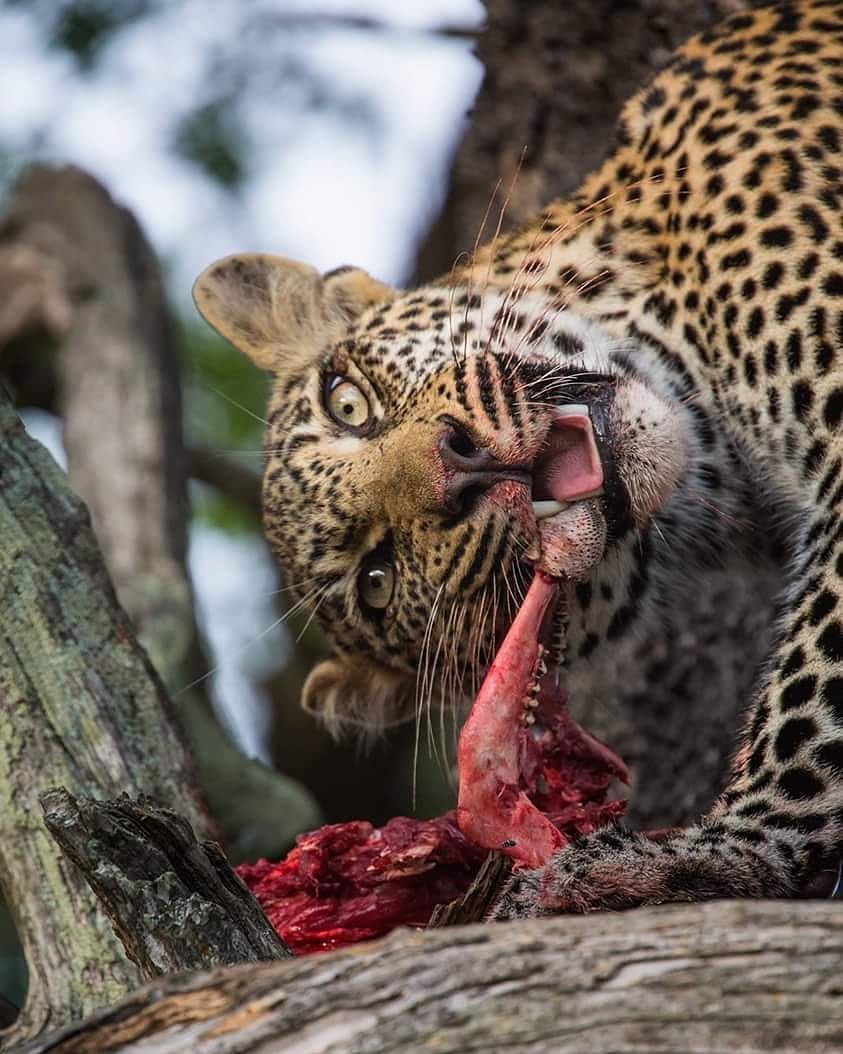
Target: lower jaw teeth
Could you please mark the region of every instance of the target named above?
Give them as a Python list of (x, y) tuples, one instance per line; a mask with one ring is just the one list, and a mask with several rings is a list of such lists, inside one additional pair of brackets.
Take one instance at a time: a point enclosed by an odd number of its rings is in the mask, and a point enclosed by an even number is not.
[(568, 507), (568, 503), (560, 502), (553, 500), (532, 501), (532, 507), (534, 516), (537, 521), (554, 516)]
[(603, 494), (603, 488), (600, 487), (590, 492), (579, 494), (571, 501), (542, 500), (532, 501), (532, 508), (534, 517), (537, 521), (554, 516), (568, 508), (574, 501), (578, 501), (599, 496)]

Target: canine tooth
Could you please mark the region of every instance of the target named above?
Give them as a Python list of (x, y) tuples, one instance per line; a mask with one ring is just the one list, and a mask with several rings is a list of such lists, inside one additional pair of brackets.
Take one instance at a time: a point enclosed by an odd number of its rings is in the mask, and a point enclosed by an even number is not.
[(531, 726), (535, 723), (536, 717), (532, 712), (528, 712), (524, 717), (523, 721), (526, 726)]
[(572, 403), (557, 407), (555, 412), (557, 416), (585, 415), (589, 417), (590, 413), (589, 407), (585, 404), (576, 404)]
[(553, 500), (544, 500), (540, 501), (532, 501), (532, 507), (534, 516), (537, 521), (542, 519), (551, 517), (562, 511), (567, 507), (567, 503), (564, 503)]

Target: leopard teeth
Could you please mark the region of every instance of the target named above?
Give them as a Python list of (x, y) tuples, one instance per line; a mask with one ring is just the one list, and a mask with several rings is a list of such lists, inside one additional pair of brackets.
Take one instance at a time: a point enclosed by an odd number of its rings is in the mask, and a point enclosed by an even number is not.
[(532, 502), (532, 508), (535, 520), (538, 521), (554, 516), (570, 507), (574, 501), (579, 501), (603, 495), (604, 491), (602, 486), (591, 491), (580, 494), (574, 499), (570, 501), (540, 500)]
[(537, 521), (554, 516), (563, 511), (568, 507), (568, 503), (551, 500), (532, 501), (532, 508), (534, 517)]

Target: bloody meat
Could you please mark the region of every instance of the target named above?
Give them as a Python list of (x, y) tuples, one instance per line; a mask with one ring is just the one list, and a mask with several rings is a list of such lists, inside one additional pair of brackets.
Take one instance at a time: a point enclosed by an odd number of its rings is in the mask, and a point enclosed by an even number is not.
[(424, 927), (435, 907), (461, 895), (469, 887), (489, 849), (502, 848), (519, 866), (536, 866), (575, 835), (588, 833), (620, 816), (625, 803), (606, 798), (612, 780), (626, 780), (626, 768), (617, 756), (579, 727), (567, 713), (564, 694), (542, 685), (533, 726), (524, 726), (522, 701), (510, 693), (523, 690), (524, 670), (536, 659), (527, 657), (510, 680), (513, 648), (536, 647), (538, 624), (528, 601), (517, 616), (478, 695), (461, 737), (459, 757), (459, 811), (430, 821), (396, 817), (379, 829), (364, 821), (333, 824), (299, 836), (293, 850), (280, 862), (261, 861), (236, 869), (294, 954), (324, 951), (380, 936), (400, 925)]

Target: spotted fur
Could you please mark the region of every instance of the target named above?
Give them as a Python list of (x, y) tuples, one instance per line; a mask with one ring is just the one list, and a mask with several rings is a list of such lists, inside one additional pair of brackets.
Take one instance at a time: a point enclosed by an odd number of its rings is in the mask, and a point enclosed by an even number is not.
[[(581, 840), (538, 871), (517, 875), (496, 908), (496, 918), (719, 896), (786, 896), (801, 886), (839, 844), (843, 822), (843, 333), (843, 4), (838, 0), (805, 0), (735, 16), (685, 45), (658, 78), (625, 106), (612, 154), (571, 199), (554, 203), (530, 226), (488, 245), (448, 280), (407, 293), (389, 290), (354, 268), (325, 276), (275, 257), (237, 257), (212, 266), (197, 284), (197, 303), (214, 326), (277, 375), (269, 413), (264, 491), (266, 533), (291, 577), (335, 641), (336, 655), (311, 674), (305, 702), (333, 718), (374, 722), (402, 719), (434, 691), (450, 706), (470, 696), (523, 591), (536, 530), (518, 473), (536, 457), (553, 403), (589, 403), (606, 453), (607, 489), (600, 506), (610, 534), (603, 560), (570, 595), (569, 664), (599, 663), (615, 643), (659, 619), (659, 601), (681, 579), (742, 546), (751, 560), (764, 549), (780, 562), (783, 586), (774, 648), (758, 680), (729, 786), (700, 823), (661, 843), (616, 828)], [(443, 421), (455, 422), (472, 449), (486, 451), (513, 476), (474, 502), (454, 502), (442, 447)], [(325, 380), (335, 374), (349, 377), (368, 397), (374, 421), (366, 435), (352, 435), (325, 412)], [(395, 593), (384, 612), (366, 611), (359, 601), (359, 571), (377, 553), (395, 566)]]

